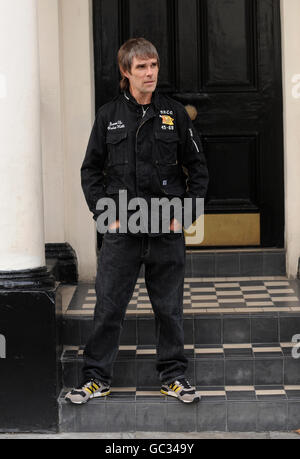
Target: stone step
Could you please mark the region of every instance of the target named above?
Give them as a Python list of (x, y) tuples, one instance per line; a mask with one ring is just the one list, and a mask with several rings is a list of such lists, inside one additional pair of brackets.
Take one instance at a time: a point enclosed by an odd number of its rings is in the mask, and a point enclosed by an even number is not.
[[(238, 276), (286, 276), (286, 250), (274, 248), (264, 249), (257, 248), (251, 249), (209, 249), (197, 250), (187, 247), (186, 254), (186, 277), (205, 277)], [(143, 266), (140, 274), (144, 274)]]
[[(185, 339), (186, 344), (212, 344), (289, 342), (295, 334), (299, 333), (300, 327), (300, 280), (272, 277), (214, 278), (186, 278), (184, 293), (184, 317)], [(63, 344), (68, 345), (85, 345), (91, 333), (93, 325), (93, 316), (96, 298), (93, 284), (79, 284), (66, 309), (63, 320)], [(155, 326), (153, 313), (143, 278), (139, 278), (131, 301), (128, 307), (121, 337), (121, 345), (149, 345), (155, 343)]]
[[(300, 313), (263, 313), (261, 314), (234, 315), (229, 314), (209, 315), (202, 316), (198, 315), (185, 315), (184, 322), (185, 344), (204, 345), (210, 345), (242, 343), (258, 343), (271, 342), (275, 343), (286, 342), (290, 342), (295, 334), (299, 334), (300, 328)], [(147, 318), (143, 317), (135, 318), (132, 317), (125, 320), (120, 341), (120, 345), (154, 345), (156, 341), (155, 336), (155, 323), (154, 318)], [(64, 322), (63, 337), (64, 344), (69, 345), (85, 345), (92, 332), (93, 326), (93, 320), (91, 316), (90, 318), (69, 318)]]
[(186, 432), (220, 431), (227, 432), (238, 432), (289, 431), (298, 429), (300, 424), (300, 386), (278, 386), (236, 387), (196, 387), (202, 397), (199, 403), (190, 405), (184, 404), (176, 399), (162, 395), (157, 389), (139, 390), (135, 387), (129, 388), (114, 388), (110, 396), (100, 399), (91, 400), (85, 405), (80, 406), (72, 405), (64, 400), (64, 396), (69, 389), (64, 389), (59, 397), (60, 427), (60, 432)]
[[(184, 349), (189, 362), (187, 376), (191, 383), (199, 387), (208, 386), (231, 386), (296, 385), (300, 385), (300, 359), (294, 356), (300, 354), (299, 350), (292, 352), (293, 344), (289, 343), (271, 343), (256, 345), (246, 344), (211, 346), (201, 346), (187, 345)], [(119, 387), (136, 387), (140, 388), (151, 387), (159, 388), (160, 384), (156, 370), (156, 352), (155, 347), (147, 346), (121, 346), (114, 367), (114, 374), (112, 386)], [(65, 348), (62, 358), (63, 385), (67, 387), (77, 387), (81, 380), (81, 372), (83, 364), (83, 350), (79, 347)]]

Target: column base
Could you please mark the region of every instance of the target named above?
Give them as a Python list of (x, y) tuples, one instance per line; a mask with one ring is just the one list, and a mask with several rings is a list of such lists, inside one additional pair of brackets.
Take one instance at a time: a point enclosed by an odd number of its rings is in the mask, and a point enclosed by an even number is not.
[(0, 290), (36, 290), (43, 289), (54, 288), (55, 284), (55, 278), (47, 270), (46, 266), (38, 268), (26, 270), (14, 271), (0, 271)]
[(62, 351), (61, 336), (62, 318), (61, 287), (57, 285), (54, 289), (40, 289), (24, 290), (16, 289), (0, 290), (0, 407), (0, 432), (57, 432), (59, 420), (58, 406), (57, 399), (61, 389), (61, 369), (60, 356)]
[(46, 257), (47, 261), (53, 259), (57, 261), (55, 268), (54, 273), (56, 280), (62, 283), (67, 284), (78, 284), (78, 266), (76, 254), (74, 250), (69, 243), (48, 243), (45, 245), (46, 253)]

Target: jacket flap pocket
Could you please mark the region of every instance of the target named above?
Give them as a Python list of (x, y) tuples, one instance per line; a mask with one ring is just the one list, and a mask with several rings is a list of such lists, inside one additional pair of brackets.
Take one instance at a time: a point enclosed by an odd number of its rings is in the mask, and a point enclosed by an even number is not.
[(128, 133), (126, 132), (120, 132), (122, 133), (118, 133), (110, 134), (112, 133), (107, 134), (106, 141), (107, 144), (117, 144), (123, 140), (125, 140), (127, 137)]
[(155, 132), (155, 138), (160, 141), (162, 141), (168, 143), (177, 142), (179, 141), (179, 137), (177, 133), (165, 132)]

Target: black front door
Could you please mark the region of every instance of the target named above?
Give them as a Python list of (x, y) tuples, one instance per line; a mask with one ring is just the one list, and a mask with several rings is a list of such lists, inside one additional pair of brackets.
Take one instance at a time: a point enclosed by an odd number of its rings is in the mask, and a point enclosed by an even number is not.
[(118, 92), (119, 75), (116, 57), (119, 48), (128, 38), (142, 36), (153, 42), (157, 48), (161, 58), (160, 91), (168, 93), (186, 106), (190, 105), (196, 117), (194, 123), (202, 137), (210, 175), (210, 182), (206, 204), (205, 228), (206, 234), (203, 246), (243, 246), (284, 247), (283, 131), (281, 57), (280, 0), (94, 0), (93, 16), (94, 28), (96, 108), (112, 99)]

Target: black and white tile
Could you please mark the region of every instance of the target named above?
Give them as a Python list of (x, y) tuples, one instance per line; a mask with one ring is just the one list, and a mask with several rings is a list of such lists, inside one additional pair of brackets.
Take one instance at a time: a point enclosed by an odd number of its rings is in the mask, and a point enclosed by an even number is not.
[[(271, 312), (300, 312), (300, 301), (299, 294), (293, 283), (284, 277), (244, 277), (242, 278), (186, 278), (184, 286), (184, 314), (218, 314), (222, 313), (233, 314)], [(96, 300), (96, 293), (92, 284), (79, 284), (66, 312), (66, 316), (93, 316)], [(127, 309), (127, 316), (152, 316), (153, 312), (144, 280), (140, 278), (137, 282), (132, 298)]]

